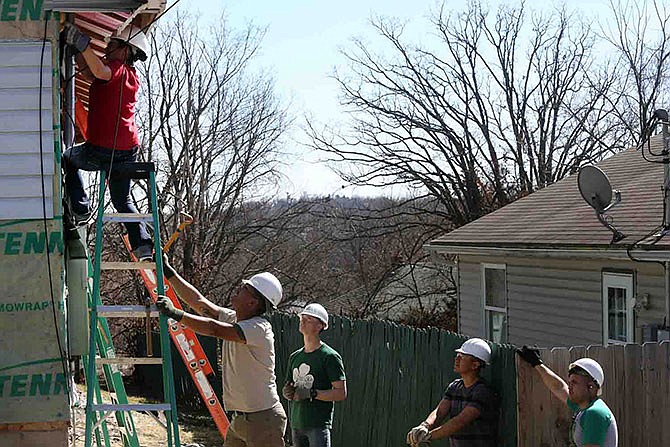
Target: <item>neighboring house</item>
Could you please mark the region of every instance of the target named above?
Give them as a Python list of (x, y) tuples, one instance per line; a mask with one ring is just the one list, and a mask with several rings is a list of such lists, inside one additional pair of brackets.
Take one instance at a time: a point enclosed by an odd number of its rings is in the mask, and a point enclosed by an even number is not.
[[(655, 330), (662, 325), (667, 314), (663, 264), (659, 262), (635, 262), (628, 257), (627, 248), (650, 233), (656, 234), (663, 218), (663, 165), (645, 162), (640, 151), (631, 148), (597, 164), (608, 176), (613, 187), (621, 192), (623, 201), (609, 212), (613, 223), (627, 238), (611, 246), (611, 232), (599, 223), (592, 208), (583, 200), (577, 186), (577, 173), (506, 206), (429, 243), (428, 249), (457, 256), (458, 320), (459, 332), (471, 336), (483, 336), (489, 339), (518, 345), (531, 343), (546, 347), (640, 342), (667, 337), (667, 332)], [(652, 246), (653, 237), (645, 239), (632, 252), (636, 259), (659, 261), (670, 260), (670, 234)], [(651, 149), (660, 153), (661, 142), (655, 137)]]

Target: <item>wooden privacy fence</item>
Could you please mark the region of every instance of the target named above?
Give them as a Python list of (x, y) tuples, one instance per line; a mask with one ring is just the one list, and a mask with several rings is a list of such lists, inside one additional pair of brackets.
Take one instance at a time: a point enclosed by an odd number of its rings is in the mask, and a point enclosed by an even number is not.
[[(383, 321), (353, 320), (332, 316), (328, 330), (322, 334), (325, 341), (342, 355), (347, 375), (348, 399), (336, 404), (332, 435), (333, 447), (404, 447), (407, 432), (424, 419), (440, 400), (447, 385), (457, 377), (453, 370), (454, 352), (466, 338), (456, 334), (436, 329), (418, 329)], [(494, 346), (492, 365), (484, 370), (484, 376), (501, 396), (500, 447), (516, 447), (516, 373), (514, 350), (508, 346)], [(275, 335), (277, 385), (282, 389), (289, 355), (303, 345), (302, 335), (298, 331), (299, 321), (298, 316), (276, 313), (269, 316)], [(199, 405), (199, 395), (177, 353), (173, 350), (174, 373), (179, 410), (187, 412), (191, 405)], [(160, 369), (152, 365), (138, 365), (138, 375), (145, 392), (155, 386), (155, 393), (160, 393)], [(200, 336), (200, 340), (212, 364), (217, 365), (216, 342), (210, 337)], [(213, 380), (216, 394), (221, 395), (220, 378)], [(445, 447), (449, 442), (442, 440), (430, 444), (436, 447)], [(288, 411), (288, 404), (282, 397), (282, 403)]]
[[(421, 422), (440, 400), (446, 387), (457, 376), (453, 371), (454, 352), (466, 338), (456, 334), (436, 329), (418, 329), (383, 321), (353, 320), (332, 316), (329, 329), (323, 333), (322, 339), (342, 355), (347, 375), (348, 399), (336, 404), (334, 424), (332, 432), (333, 446), (368, 447), (405, 447), (406, 433), (414, 426)], [(514, 351), (511, 347), (495, 346), (492, 364), (483, 375), (502, 396), (502, 414), (499, 446), (516, 447), (516, 377)], [(288, 355), (303, 346), (302, 335), (298, 332), (299, 317), (275, 313), (270, 318), (276, 337), (277, 382), (280, 387), (284, 384)], [(447, 446), (449, 442), (437, 441), (432, 446)], [(288, 402), (282, 401), (286, 409)]]
[[(558, 348), (541, 351), (544, 363), (566, 380), (569, 363), (579, 358), (588, 356), (599, 362), (603, 368), (605, 376), (602, 398), (612, 410), (617, 420), (619, 435), (619, 447), (647, 447), (670, 446), (670, 342), (654, 343), (588, 347)], [(520, 447), (562, 447), (567, 446), (572, 413), (545, 388), (538, 374), (522, 362), (518, 362), (518, 435)]]

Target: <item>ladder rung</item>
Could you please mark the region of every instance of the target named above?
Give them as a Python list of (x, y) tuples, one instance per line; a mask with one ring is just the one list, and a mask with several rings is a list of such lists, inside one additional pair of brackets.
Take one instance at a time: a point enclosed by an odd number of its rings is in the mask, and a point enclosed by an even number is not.
[[(133, 317), (142, 318), (147, 316), (147, 307), (140, 305), (98, 305), (97, 308), (98, 316), (103, 317)], [(155, 305), (151, 305), (149, 308), (149, 317), (158, 317), (159, 313)]]
[(127, 162), (125, 163), (114, 163), (111, 175), (116, 177), (136, 179), (150, 179), (150, 172), (155, 172), (155, 165), (151, 162)]
[(172, 406), (168, 403), (160, 403), (158, 404), (95, 404), (91, 406), (92, 411), (170, 411)]
[(149, 269), (153, 270), (156, 266), (155, 262), (125, 262), (108, 261), (100, 263), (101, 270), (144, 270)]
[(162, 364), (164, 360), (160, 357), (112, 357), (110, 358), (96, 358), (96, 364), (101, 365), (110, 365), (114, 364), (119, 365), (119, 364), (124, 365), (149, 364)]
[(103, 215), (103, 222), (153, 222), (153, 214), (133, 213), (108, 213)]

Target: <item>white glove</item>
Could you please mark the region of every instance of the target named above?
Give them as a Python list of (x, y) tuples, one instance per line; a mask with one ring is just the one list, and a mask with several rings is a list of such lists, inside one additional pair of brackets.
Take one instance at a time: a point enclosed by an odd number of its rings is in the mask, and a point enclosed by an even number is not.
[(428, 427), (423, 423), (413, 428), (413, 429), (408, 432), (406, 441), (408, 445), (413, 446), (418, 446), (421, 442), (425, 442), (430, 440), (430, 435)]

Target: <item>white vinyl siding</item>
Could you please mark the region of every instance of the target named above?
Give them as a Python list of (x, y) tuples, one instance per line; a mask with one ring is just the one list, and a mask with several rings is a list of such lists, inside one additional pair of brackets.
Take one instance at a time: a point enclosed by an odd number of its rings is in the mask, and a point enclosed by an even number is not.
[(518, 345), (537, 344), (543, 347), (603, 345), (603, 300), (602, 279), (603, 271), (635, 271), (633, 289), (635, 294), (649, 293), (649, 307), (633, 313), (634, 342), (642, 342), (642, 326), (646, 324), (660, 324), (663, 320), (665, 307), (663, 269), (660, 265), (648, 263), (634, 263), (629, 261), (579, 260), (564, 260), (552, 258), (485, 257), (459, 255), (459, 331), (468, 336), (480, 336), (484, 333), (482, 313), (482, 263), (505, 264), (507, 290), (508, 342)]
[(458, 320), (459, 332), (470, 337), (480, 337), (483, 331), (481, 313), (481, 285), (482, 285), (480, 265), (468, 262), (462, 263), (459, 260), (458, 269), (459, 291)]
[[(0, 43), (0, 219), (35, 219), (44, 217), (43, 205), (46, 205), (46, 218), (52, 218), (54, 214), (54, 193), (53, 188), (55, 171), (53, 117), (52, 64), (51, 45), (46, 43), (42, 60), (42, 85), (40, 90), (40, 59), (42, 55), (42, 42), (27, 42), (5, 41)], [(40, 133), (40, 115), (42, 120)], [(42, 183), (44, 187), (44, 197), (42, 190)]]

